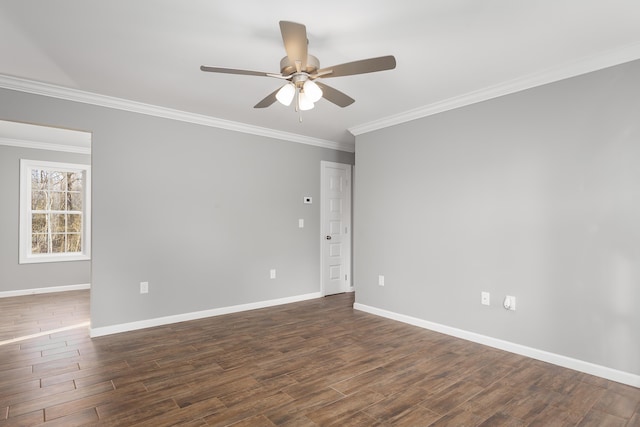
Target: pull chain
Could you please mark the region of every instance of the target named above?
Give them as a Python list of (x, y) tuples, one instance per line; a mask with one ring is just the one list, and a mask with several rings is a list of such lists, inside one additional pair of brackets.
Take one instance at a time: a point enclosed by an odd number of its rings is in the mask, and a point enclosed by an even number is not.
[(299, 108), (300, 90), (300, 89), (296, 87), (296, 98), (295, 111), (298, 112), (299, 116), (299, 123), (302, 123), (303, 121), (301, 109)]

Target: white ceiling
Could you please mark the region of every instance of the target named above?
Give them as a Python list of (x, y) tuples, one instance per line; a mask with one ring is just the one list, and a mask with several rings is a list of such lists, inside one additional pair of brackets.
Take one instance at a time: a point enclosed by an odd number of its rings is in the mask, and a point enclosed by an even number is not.
[[(309, 2), (242, 0), (107, 0), (0, 0), (0, 74), (182, 111), (345, 144), (353, 144), (353, 134), (376, 123), (394, 123), (432, 110), (436, 106), (456, 105), (455, 100), (489, 97), (605, 66), (640, 58), (640, 0), (352, 0)], [(323, 67), (366, 58), (392, 54), (397, 58), (396, 70), (329, 79), (323, 81), (357, 99), (353, 105), (342, 109), (322, 99), (313, 111), (304, 112), (302, 124), (293, 109), (276, 103), (267, 109), (256, 109), (252, 106), (282, 84), (274, 78), (205, 73), (199, 70), (200, 64), (279, 73), (279, 61), (285, 54), (278, 24), (280, 20), (299, 22), (307, 26), (310, 53), (318, 57)]]

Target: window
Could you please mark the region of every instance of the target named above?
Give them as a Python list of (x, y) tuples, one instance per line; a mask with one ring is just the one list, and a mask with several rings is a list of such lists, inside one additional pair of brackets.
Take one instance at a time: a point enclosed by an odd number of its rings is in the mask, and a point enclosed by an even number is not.
[(20, 213), (21, 217), (20, 230), (20, 263), (54, 262), (90, 259), (90, 167), (86, 165), (39, 161), (22, 159), (20, 170)]

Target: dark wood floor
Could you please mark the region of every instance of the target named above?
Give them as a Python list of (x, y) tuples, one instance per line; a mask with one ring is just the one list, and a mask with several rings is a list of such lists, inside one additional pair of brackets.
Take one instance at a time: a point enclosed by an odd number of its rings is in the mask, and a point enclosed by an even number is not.
[(315, 300), (92, 339), (88, 338), (88, 290), (0, 299), (0, 426), (74, 426), (79, 425), (140, 426), (358, 426), (640, 426), (640, 389), (630, 387), (353, 310), (353, 294), (346, 294)]

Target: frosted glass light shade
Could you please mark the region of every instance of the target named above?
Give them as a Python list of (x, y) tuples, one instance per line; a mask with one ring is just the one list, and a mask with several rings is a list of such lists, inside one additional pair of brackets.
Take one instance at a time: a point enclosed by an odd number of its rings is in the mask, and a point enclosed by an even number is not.
[(304, 83), (303, 88), (304, 92), (308, 100), (314, 103), (321, 99), (323, 93), (320, 87), (314, 82), (310, 80), (308, 80)]
[(282, 104), (286, 106), (290, 105), (294, 97), (296, 91), (294, 83), (287, 83), (278, 91), (276, 95), (276, 99)]
[(299, 109), (302, 111), (310, 110), (314, 108), (314, 102), (310, 101), (308, 97), (303, 91), (299, 92), (298, 105)]

